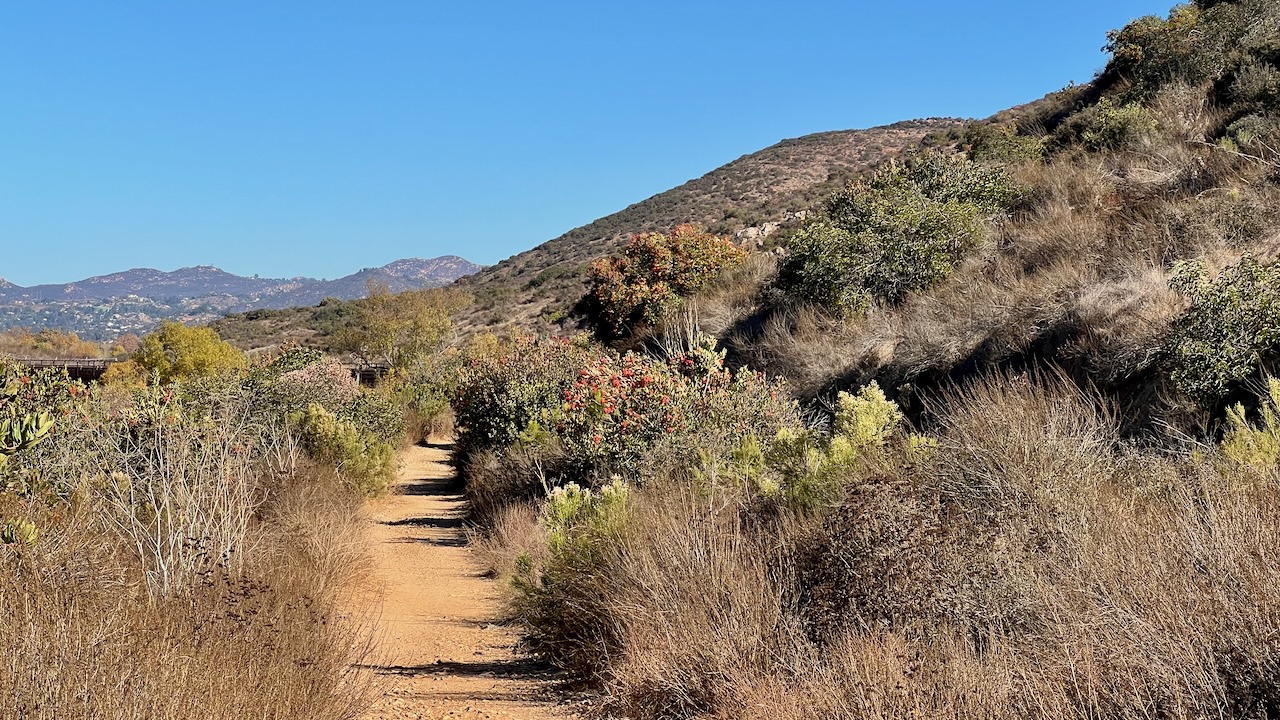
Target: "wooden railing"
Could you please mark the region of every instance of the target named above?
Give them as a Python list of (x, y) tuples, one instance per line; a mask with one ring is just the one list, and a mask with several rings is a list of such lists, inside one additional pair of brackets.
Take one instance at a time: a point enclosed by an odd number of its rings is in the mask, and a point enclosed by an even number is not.
[[(122, 360), (116, 359), (72, 358), (64, 359), (34, 358), (4, 358), (14, 363), (33, 369), (51, 368), (64, 369), (70, 378), (86, 382), (99, 380), (110, 366)], [(387, 366), (344, 363), (354, 379), (364, 386), (375, 386), (389, 369)]]
[(72, 358), (62, 359), (38, 358), (7, 358), (12, 362), (32, 369), (53, 368), (64, 369), (72, 379), (88, 382), (98, 380), (110, 366), (120, 361), (115, 359)]

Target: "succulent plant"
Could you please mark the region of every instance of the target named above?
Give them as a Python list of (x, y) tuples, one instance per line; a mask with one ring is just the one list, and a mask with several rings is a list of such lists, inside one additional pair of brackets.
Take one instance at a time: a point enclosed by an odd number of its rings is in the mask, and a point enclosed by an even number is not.
[(32, 447), (47, 437), (53, 426), (53, 421), (47, 413), (41, 413), (21, 415), (11, 413), (0, 421), (0, 466), (7, 462), (7, 458), (17, 452)]
[(19, 544), (30, 546), (37, 542), (39, 531), (35, 524), (29, 520), (20, 519), (0, 525), (0, 543), (11, 545)]

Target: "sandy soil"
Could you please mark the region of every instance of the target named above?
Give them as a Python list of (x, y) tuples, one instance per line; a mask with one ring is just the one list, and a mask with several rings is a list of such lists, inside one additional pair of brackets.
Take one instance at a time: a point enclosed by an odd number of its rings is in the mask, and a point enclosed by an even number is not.
[(444, 446), (415, 447), (404, 453), (404, 466), (391, 496), (371, 506), (368, 532), (374, 563), (374, 579), (381, 589), (381, 613), (377, 625), (378, 645), (368, 669), (377, 674), (381, 694), (374, 708), (365, 716), (369, 720), (405, 720), (423, 718), (512, 718), (538, 720), (574, 717), (566, 708), (556, 705), (555, 681), (545, 667), (515, 652), (516, 637), (511, 629), (497, 625), (497, 589), (491, 581), (480, 576), (464, 538), (461, 520), (463, 502)]

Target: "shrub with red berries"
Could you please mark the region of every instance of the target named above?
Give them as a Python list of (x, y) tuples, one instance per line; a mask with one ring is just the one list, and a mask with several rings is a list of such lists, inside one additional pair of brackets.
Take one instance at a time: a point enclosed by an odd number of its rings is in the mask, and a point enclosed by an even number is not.
[(598, 261), (591, 266), (588, 278), (591, 286), (585, 304), (602, 337), (613, 338), (633, 334), (637, 329), (654, 327), (682, 307), (684, 299), (703, 289), (721, 273), (742, 263), (747, 254), (727, 240), (701, 231), (691, 225), (679, 225), (670, 234), (648, 233), (633, 237), (620, 255)]
[(798, 424), (795, 406), (779, 383), (750, 370), (730, 371), (724, 367), (723, 356), (708, 343), (665, 361), (633, 353), (621, 354), (564, 340), (520, 340), (498, 354), (468, 361), (455, 405), (459, 427), (459, 445), (468, 449), (501, 451), (524, 439), (538, 437), (553, 438), (568, 458), (559, 470), (560, 480), (603, 481), (615, 474), (639, 480), (641, 464), (659, 448), (693, 460), (701, 437), (717, 434), (740, 439), (752, 434), (760, 440), (770, 439), (783, 424)]

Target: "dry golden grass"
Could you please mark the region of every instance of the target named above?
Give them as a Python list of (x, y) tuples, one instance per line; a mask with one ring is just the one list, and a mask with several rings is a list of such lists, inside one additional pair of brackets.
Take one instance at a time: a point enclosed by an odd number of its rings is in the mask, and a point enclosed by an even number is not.
[(0, 701), (6, 717), (58, 720), (76, 719), (313, 718), (319, 720), (356, 718), (367, 704), (367, 681), (354, 674), (353, 666), (368, 650), (368, 629), (358, 617), (340, 616), (335, 603), (340, 588), (353, 581), (365, 564), (355, 520), (359, 501), (322, 477), (298, 478), (269, 501), (252, 531), (257, 538), (239, 570), (214, 563), (187, 588), (166, 597), (149, 594), (138, 565), (88, 507), (47, 529), (41, 541), (27, 549), (3, 549), (5, 570), (0, 576), (0, 647), (7, 661), (0, 665)]
[[(956, 389), (929, 409), (939, 447), (931, 461), (903, 464), (890, 458), (870, 481), (853, 482), (838, 506), (804, 514), (763, 510), (739, 490), (699, 486), (678, 473), (633, 490), (626, 531), (589, 565), (560, 583), (557, 601), (572, 609), (573, 622), (540, 641), (596, 677), (604, 693), (602, 712), (640, 718), (1056, 718), (1263, 718), (1280, 703), (1280, 530), (1280, 488), (1236, 481), (1211, 447), (1175, 452), (1140, 447), (1121, 440), (1115, 410), (1095, 393), (1079, 390), (1062, 375), (993, 375)], [(504, 512), (484, 542), (491, 563), (508, 568), (517, 556), (544, 558), (536, 515), (524, 506)]]
[(1009, 216), (993, 226), (987, 244), (960, 263), (951, 278), (898, 304), (875, 306), (863, 317), (838, 321), (816, 310), (778, 304), (759, 309), (765, 275), (729, 277), (715, 291), (714, 318), (740, 318), (722, 334), (737, 361), (788, 378), (797, 397), (812, 398), (875, 380), (908, 403), (953, 381), (993, 367), (1018, 367), (1045, 361), (1061, 364), (1080, 380), (1094, 383), (1119, 400), (1136, 426), (1172, 419), (1179, 411), (1167, 403), (1159, 369), (1165, 339), (1185, 301), (1168, 286), (1175, 260), (1200, 259), (1212, 271), (1238, 262), (1244, 253), (1271, 258), (1280, 246), (1274, 231), (1280, 199), (1266, 165), (1201, 143), (1198, 139), (1219, 117), (1198, 104), (1196, 93), (1171, 91), (1156, 104), (1161, 129), (1133, 147), (1102, 155), (1064, 151), (1051, 162), (1016, 167), (1016, 178), (1029, 191)]

